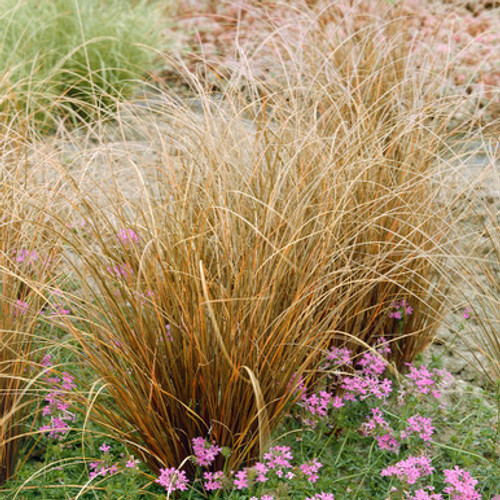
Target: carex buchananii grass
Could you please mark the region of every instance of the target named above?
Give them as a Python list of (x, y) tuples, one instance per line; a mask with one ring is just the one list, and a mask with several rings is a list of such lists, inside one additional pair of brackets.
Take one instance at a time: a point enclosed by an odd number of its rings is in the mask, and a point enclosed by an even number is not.
[[(280, 84), (268, 85), (264, 100), (275, 112), (289, 140), (301, 141), (293, 156), (309, 187), (321, 193), (321, 219), (315, 218), (316, 229), (334, 230), (331, 236), (339, 253), (333, 252), (325, 276), (339, 278), (327, 306), (336, 308), (338, 321), (335, 328), (369, 344), (380, 335), (392, 339), (393, 360), (399, 368), (412, 361), (431, 339), (442, 314), (447, 288), (453, 274), (444, 257), (453, 252), (452, 241), (448, 239), (451, 215), (442, 202), (444, 171), (448, 168), (442, 158), (448, 147), (447, 140), (459, 131), (450, 127), (450, 118), (459, 100), (457, 96), (440, 97), (438, 85), (445, 75), (422, 45), (411, 45), (402, 31), (403, 19), (357, 15), (353, 18), (332, 9), (307, 19), (300, 42), (293, 48), (287, 45), (288, 86), (285, 92), (274, 91)], [(417, 313), (392, 322), (386, 313), (397, 299), (406, 300)], [(327, 13), (338, 20), (325, 24), (322, 16)], [(325, 289), (332, 290), (332, 280)]]
[[(70, 249), (68, 260), (83, 286), (84, 297), (73, 308), (80, 321), (64, 320), (83, 348), (85, 362), (93, 367), (106, 389), (93, 405), (93, 418), (156, 472), (165, 467), (178, 467), (191, 453), (191, 439), (201, 435), (233, 450), (225, 465), (231, 470), (256, 460), (293, 399), (298, 381), (313, 378), (315, 364), (328, 347), (347, 343), (359, 349), (371, 347), (382, 336), (390, 339), (395, 367), (412, 361), (432, 337), (442, 313), (446, 266), (448, 213), (439, 201), (440, 186), (434, 176), (446, 132), (448, 104), (435, 98), (432, 72), (392, 30), (391, 23), (366, 27), (337, 44), (314, 26), (306, 26), (303, 41), (311, 40), (309, 52), (300, 59), (291, 45), (279, 48), (290, 59), (283, 68), (284, 78), (262, 83), (238, 71), (219, 95), (211, 95), (194, 75), (184, 74), (195, 98), (181, 103), (164, 93), (142, 107), (120, 106), (114, 123), (90, 129), (88, 145), (79, 133), (65, 137), (73, 167), (66, 172), (73, 212), (82, 230), (63, 233)], [(410, 303), (415, 313), (401, 318), (388, 315), (394, 300)], [(374, 43), (373, 33), (384, 29), (384, 41)], [(76, 164), (85, 175), (72, 173)]]
[(15, 473), (18, 463), (18, 454), (23, 437), (28, 433), (33, 422), (29, 417), (35, 401), (33, 386), (35, 379), (33, 356), (34, 347), (40, 342), (36, 329), (45, 301), (43, 290), (52, 286), (52, 278), (58, 262), (58, 242), (48, 235), (48, 211), (54, 208), (51, 203), (53, 199), (47, 186), (37, 186), (33, 180), (27, 181), (24, 162), (18, 160), (24, 157), (22, 139), (12, 131), (0, 137), (0, 374), (0, 485)]

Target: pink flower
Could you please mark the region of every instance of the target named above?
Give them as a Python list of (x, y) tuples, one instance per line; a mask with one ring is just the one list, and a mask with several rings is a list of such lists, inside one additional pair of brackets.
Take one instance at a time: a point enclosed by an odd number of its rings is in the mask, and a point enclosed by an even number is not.
[(302, 376), (298, 377), (298, 380), (295, 372), (291, 377), (289, 382), (287, 388), (290, 392), (290, 389), (294, 395), (298, 394), (302, 396), (305, 392), (306, 389), (304, 381)]
[(155, 481), (165, 488), (168, 494), (178, 490), (181, 491), (186, 491), (188, 488), (189, 480), (187, 479), (185, 471), (177, 471), (174, 467), (160, 470), (160, 474), (159, 478)]
[(375, 437), (376, 440), (380, 449), (389, 451), (394, 453), (398, 453), (400, 446), (399, 442), (391, 433), (388, 433)]
[(103, 443), (99, 449), (101, 451), (106, 454), (109, 453), (110, 449), (110, 446), (109, 446), (104, 443)]
[(313, 497), (307, 497), (306, 500), (335, 500), (334, 495), (330, 493), (326, 493), (322, 492), (317, 494)]
[(244, 471), (239, 471), (234, 475), (236, 475), (236, 479), (234, 481), (234, 485), (236, 489), (241, 490), (247, 488), (248, 488), (248, 475), (247, 471), (242, 470)]
[(195, 461), (201, 466), (208, 466), (212, 464), (217, 456), (222, 450), (222, 448), (213, 444), (208, 443), (203, 437), (192, 438), (192, 444), (193, 452), (195, 456)]
[(173, 338), (171, 330), (171, 328), (170, 324), (167, 323), (165, 327), (165, 336), (167, 341), (172, 342), (173, 342)]
[(406, 498), (409, 500), (443, 500), (443, 498), (441, 494), (432, 493), (432, 487), (428, 487), (428, 488), (431, 492), (428, 492), (423, 489), (416, 490), (414, 495), (411, 495)]
[(419, 415), (411, 417), (407, 420), (408, 424), (406, 431), (402, 432), (401, 437), (404, 439), (410, 436), (414, 433), (418, 434), (420, 438), (424, 441), (430, 441), (432, 435), (435, 429), (431, 424), (431, 418), (428, 418)]
[(345, 406), (345, 404), (342, 399), (342, 398), (338, 396), (334, 396), (333, 400), (332, 401), (332, 407), (338, 409), (344, 406)]
[(467, 320), (471, 318), (471, 315), (472, 311), (467, 307), (466, 307), (463, 312), (462, 317)]
[[(401, 445), (393, 435), (393, 431), (384, 418), (382, 412), (379, 407), (372, 409), (372, 417), (366, 422), (362, 424), (361, 429), (363, 436), (374, 435), (380, 449), (382, 449), (397, 453)], [(383, 433), (377, 435), (382, 429)]]
[(51, 311), (51, 316), (55, 316), (58, 315), (62, 316), (69, 315), (71, 311), (69, 309), (65, 309), (64, 307), (59, 304), (57, 304), (54, 309), (55, 309), (52, 313)]
[(335, 368), (347, 365), (351, 365), (352, 363), (351, 355), (352, 351), (346, 348), (341, 348), (333, 347), (329, 352), (326, 358), (328, 361), (332, 363)]
[(49, 437), (54, 438), (61, 438), (65, 436), (69, 430), (69, 426), (66, 421), (59, 417), (53, 417), (50, 423), (45, 425), (41, 426), (39, 430), (43, 432), (49, 432)]
[(255, 479), (256, 482), (260, 482), (265, 483), (268, 479), (266, 475), (268, 471), (268, 469), (266, 465), (262, 463), (258, 462), (253, 466), (253, 470), (257, 472), (257, 476)]
[(432, 460), (422, 455), (420, 456), (411, 456), (407, 459), (399, 462), (392, 466), (388, 467), (381, 472), (381, 476), (397, 476), (402, 481), (406, 481), (409, 485), (414, 484), (420, 477), (431, 474), (435, 469), (430, 465)]
[(19, 314), (23, 315), (26, 314), (26, 313), (28, 309), (28, 303), (19, 299), (18, 299), (16, 303), (15, 310), (15, 316), (18, 316)]
[(48, 367), (52, 366), (52, 364), (51, 360), (52, 356), (49, 354), (44, 354), (44, 355), (40, 363), (42, 367)]
[(431, 372), (424, 366), (417, 368), (409, 363), (408, 365), (410, 368), (409, 372), (406, 377), (417, 391), (423, 394), (429, 394), (431, 387), (435, 386), (435, 381)]
[(452, 470), (444, 470), (445, 482), (451, 485), (444, 489), (444, 493), (446, 493), (453, 496), (453, 500), (479, 500), (483, 497), (474, 489), (478, 482), (478, 481), (470, 475), (470, 473), (461, 469), (457, 465)]
[(76, 388), (76, 384), (74, 384), (74, 377), (71, 375), (65, 372), (62, 373), (63, 377), (61, 387), (64, 390), (69, 391)]
[(406, 316), (410, 316), (413, 312), (413, 308), (409, 305), (405, 299), (404, 299), (399, 302), (393, 301), (390, 306), (395, 310), (389, 313), (389, 317), (394, 319), (401, 320)]
[(203, 477), (204, 475), (205, 482), (203, 483), (205, 490), (209, 491), (213, 491), (222, 489), (222, 482), (221, 482), (224, 478), (224, 474), (221, 470), (213, 473), (211, 472), (204, 472)]
[(292, 467), (290, 460), (294, 460), (291, 452), (291, 448), (287, 446), (277, 446), (270, 449), (268, 453), (264, 454), (264, 458), (265, 464), (268, 470), (274, 470), (278, 477), (282, 477), (285, 469)]
[(123, 229), (118, 232), (117, 237), (119, 241), (123, 244), (128, 244), (137, 243), (139, 242), (139, 238), (137, 234), (131, 229)]
[(331, 402), (332, 396), (325, 391), (321, 391), (319, 395), (313, 394), (310, 396), (303, 395), (302, 400), (306, 408), (312, 415), (316, 415), (324, 417), (327, 413), (329, 403)]
[(300, 470), (306, 477), (309, 482), (314, 483), (320, 478), (317, 474), (322, 465), (317, 459), (313, 459), (313, 460), (307, 463), (300, 465)]

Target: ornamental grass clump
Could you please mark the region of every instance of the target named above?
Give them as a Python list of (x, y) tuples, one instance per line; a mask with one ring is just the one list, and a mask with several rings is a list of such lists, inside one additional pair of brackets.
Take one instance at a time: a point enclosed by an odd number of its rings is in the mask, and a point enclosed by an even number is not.
[[(433, 58), (422, 45), (413, 45), (404, 38), (402, 19), (357, 16), (331, 9), (306, 20), (297, 44), (293, 47), (282, 37), (272, 42), (287, 49), (288, 58), (283, 57), (282, 73), (288, 78), (286, 85), (278, 78), (264, 86), (260, 117), (272, 111), (269, 128), (295, 143), (290, 157), (303, 177), (299, 178), (316, 204), (317, 214), (310, 231), (320, 231), (332, 240), (332, 258), (329, 262), (323, 302), (317, 312), (335, 308), (337, 337), (333, 342), (347, 342), (351, 348), (360, 350), (360, 342), (371, 346), (381, 335), (392, 340), (392, 360), (400, 370), (429, 344), (442, 317), (448, 285), (453, 274), (446, 257), (453, 253), (452, 241), (448, 238), (452, 215), (444, 202), (447, 190), (445, 175), (449, 168), (444, 160), (446, 141), (459, 131), (448, 126), (459, 97), (440, 98), (438, 84), (446, 75), (446, 70), (438, 69)], [(388, 312), (396, 300), (407, 305), (397, 316)], [(281, 124), (278, 132), (270, 124), (274, 120)]]
[(46, 214), (49, 206), (53, 209), (47, 187), (43, 191), (43, 199), (40, 190), (31, 183), (26, 184), (22, 169), (13, 160), (15, 146), (7, 135), (1, 141), (0, 168), (1, 172), (0, 187), (0, 485), (16, 472), (21, 439), (31, 428), (27, 420), (34, 403), (32, 354), (34, 347), (40, 340), (37, 328), (41, 311), (46, 302), (42, 290), (51, 286), (58, 259), (57, 242), (47, 238), (48, 219)]
[(72, 166), (65, 173), (74, 215), (82, 221), (86, 231), (59, 230), (70, 247), (68, 263), (82, 285), (83, 297), (72, 307), (79, 320), (65, 319), (64, 326), (81, 342), (85, 363), (91, 365), (105, 385), (92, 405), (93, 419), (156, 472), (176, 470), (182, 462), (192, 474), (192, 438), (201, 437), (233, 451), (229, 457), (217, 456), (213, 467), (234, 469), (255, 463), (290, 404), (300, 396), (296, 389), (301, 380), (309, 381), (328, 347), (347, 342), (353, 350), (371, 349), (384, 336), (391, 346), (391, 360), (401, 368), (412, 361), (431, 339), (442, 312), (448, 223), (446, 208), (438, 203), (440, 185), (433, 177), (446, 122), (444, 105), (432, 99), (433, 76), (395, 34), (387, 33), (385, 43), (371, 44), (374, 29), (353, 33), (348, 42), (331, 45), (318, 28), (309, 27), (317, 42), (302, 64), (289, 44), (286, 71), (294, 63), (300, 71), (270, 85), (236, 73), (221, 95), (211, 96), (198, 78), (184, 73), (197, 98), (180, 102), (164, 94), (141, 108), (122, 106), (115, 118), (119, 126), (87, 128), (89, 143), (82, 141), (82, 134), (66, 134), (65, 162)]

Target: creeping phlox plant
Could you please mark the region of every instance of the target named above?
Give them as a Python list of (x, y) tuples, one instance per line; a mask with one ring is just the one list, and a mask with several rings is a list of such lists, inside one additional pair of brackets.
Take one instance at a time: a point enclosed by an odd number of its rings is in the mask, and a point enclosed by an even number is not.
[(101, 477), (112, 476), (120, 472), (128, 471), (128, 473), (137, 471), (138, 467), (139, 461), (132, 456), (121, 455), (120, 460), (115, 460), (110, 452), (111, 450), (111, 446), (104, 443), (99, 448), (103, 455), (98, 459), (90, 462), (89, 466), (90, 470), (89, 479), (92, 480)]
[[(397, 391), (390, 379), (384, 376), (387, 366), (384, 356), (390, 353), (390, 347), (383, 337), (372, 352), (364, 352), (357, 361), (352, 359), (350, 350), (343, 348), (334, 348), (328, 353), (324, 369), (329, 370), (328, 385), (334, 390), (309, 393), (303, 384), (299, 385), (301, 392), (299, 402), (305, 412), (305, 416), (301, 416), (304, 425), (314, 428), (322, 424), (339, 431), (349, 426), (349, 414), (354, 412), (354, 405), (364, 405), (366, 415), (360, 425), (354, 425), (352, 430), (365, 437), (374, 439), (379, 449), (398, 456), (403, 454), (407, 457), (385, 468), (380, 472), (380, 476), (394, 478), (400, 483), (400, 487), (392, 486), (389, 497), (419, 500), (428, 499), (441, 500), (447, 498), (455, 500), (475, 500), (483, 497), (476, 491), (477, 481), (468, 472), (458, 467), (443, 470), (445, 487), (441, 493), (436, 493), (433, 486), (424, 484), (423, 478), (429, 479), (436, 469), (431, 465), (432, 461), (435, 427), (435, 422), (444, 423), (446, 404), (442, 401), (442, 388), (450, 382), (451, 376), (447, 371), (408, 364), (408, 370), (400, 382)], [(405, 315), (412, 314), (412, 308), (404, 301), (393, 304), (392, 318), (403, 321)], [(433, 417), (421, 415), (417, 408), (435, 408)], [(353, 374), (341, 374), (350, 367), (354, 367)]]
[[(222, 448), (202, 437), (192, 438), (193, 462), (197, 467), (199, 473), (191, 481), (187, 476), (186, 472), (172, 467), (160, 470), (160, 477), (155, 481), (166, 489), (167, 493), (180, 492), (195, 488), (207, 494), (214, 491), (231, 489), (248, 493), (257, 490), (267, 490), (266, 483), (270, 482), (274, 484), (276, 480), (289, 481), (294, 481), (298, 486), (316, 483), (319, 478), (318, 472), (323, 466), (316, 458), (298, 465), (294, 463), (294, 456), (290, 446), (273, 446), (263, 455), (263, 459), (252, 466), (244, 468), (238, 471), (226, 471), (222, 470), (212, 471), (207, 470), (219, 455), (227, 456), (231, 453), (229, 449)], [(309, 498), (334, 499), (332, 494), (323, 492)], [(273, 494), (267, 493), (260, 497), (252, 496), (253, 500), (278, 498)]]

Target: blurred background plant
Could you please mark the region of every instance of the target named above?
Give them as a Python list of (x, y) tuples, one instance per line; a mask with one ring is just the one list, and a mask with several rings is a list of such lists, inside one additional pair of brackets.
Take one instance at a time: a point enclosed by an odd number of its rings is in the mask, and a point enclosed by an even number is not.
[[(350, 24), (349, 32), (353, 33), (379, 18), (398, 20), (400, 34), (409, 43), (432, 51), (443, 67), (450, 69), (441, 82), (440, 94), (444, 95), (457, 94), (467, 97), (455, 111), (455, 117), (460, 121), (467, 119), (483, 125), (498, 119), (500, 108), (500, 5), (496, 2), (478, 0), (472, 1), (414, 0), (395, 1), (379, 0), (364, 1), (294, 0), (290, 2), (262, 2), (255, 0), (226, 1), (180, 0), (177, 10), (178, 21), (173, 30), (186, 49), (185, 62), (195, 71), (206, 72), (213, 85), (218, 86), (227, 69), (239, 67), (243, 56), (249, 59), (252, 71), (262, 79), (281, 78), (275, 64), (277, 55), (269, 42), (270, 38), (276, 41), (292, 37), (300, 43), (300, 35), (296, 28), (307, 18), (314, 19), (321, 24), (325, 32), (336, 31), (339, 17)], [(262, 50), (262, 44), (267, 44), (266, 50)], [(164, 75), (169, 78), (168, 70)]]
[(162, 40), (156, 24), (158, 17), (157, 3), (148, 2), (132, 2), (128, 0), (55, 0), (50, 2), (30, 0), (5, 0), (1, 2), (0, 45), (0, 111), (3, 120), (8, 122), (14, 118), (23, 122), (33, 120), (51, 127), (62, 116), (85, 117), (113, 107), (118, 99), (130, 97), (139, 80), (154, 69), (155, 51), (162, 47)]

